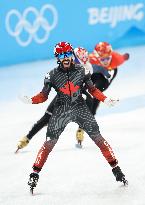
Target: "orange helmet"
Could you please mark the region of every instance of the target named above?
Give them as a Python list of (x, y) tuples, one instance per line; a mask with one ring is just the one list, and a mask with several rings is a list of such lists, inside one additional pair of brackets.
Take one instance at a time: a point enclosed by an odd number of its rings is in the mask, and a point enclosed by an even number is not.
[(105, 42), (98, 42), (100, 43), (96, 44), (94, 51), (94, 52), (97, 57), (101, 57), (102, 58), (110, 56), (112, 52), (112, 47), (109, 43)]

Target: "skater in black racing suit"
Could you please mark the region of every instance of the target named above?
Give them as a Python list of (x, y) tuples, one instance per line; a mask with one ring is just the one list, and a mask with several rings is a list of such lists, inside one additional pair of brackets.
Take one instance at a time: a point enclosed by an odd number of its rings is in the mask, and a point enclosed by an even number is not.
[[(117, 72), (117, 69), (116, 69), (112, 71), (113, 73), (114, 74), (110, 75), (110, 72), (105, 69), (104, 67), (93, 64), (92, 66), (92, 70), (91, 79), (96, 88), (103, 92), (104, 91), (109, 87), (113, 80), (116, 76)], [(56, 96), (49, 105), (45, 113), (41, 118), (41, 119), (36, 122), (27, 135), (21, 138), (18, 143), (18, 149), (21, 149), (27, 146), (29, 142), (37, 132), (41, 130), (43, 127), (48, 125), (50, 117), (51, 117), (53, 110), (55, 106)], [(85, 96), (86, 94), (86, 103), (89, 109), (94, 116), (95, 114), (100, 102), (98, 99), (94, 98), (85, 90), (83, 90), (82, 92)], [(83, 133), (84, 132), (82, 128), (79, 128), (76, 133), (76, 137), (78, 142), (77, 146), (81, 148), (83, 139), (84, 138)], [(81, 64), (80, 63), (75, 56), (75, 62), (77, 62), (77, 64)]]
[(110, 146), (107, 142), (102, 136), (100, 132), (99, 127), (94, 117), (88, 108), (85, 101), (82, 96), (83, 88), (85, 84), (92, 96), (98, 99), (108, 105), (112, 105), (117, 102), (112, 99), (108, 99), (102, 92), (95, 88), (91, 80), (89, 73), (85, 74), (85, 69), (80, 65), (74, 63), (73, 58), (73, 47), (67, 42), (61, 42), (56, 45), (54, 51), (56, 57), (59, 62), (59, 66), (51, 71), (47, 76), (44, 81), (44, 86), (41, 92), (35, 96), (29, 99), (27, 96), (24, 96), (24, 100), (26, 100), (34, 104), (42, 103), (47, 100), (50, 91), (52, 86), (56, 90), (57, 94), (54, 108), (47, 128), (46, 139), (43, 145), (40, 149), (33, 165), (33, 171), (30, 175), (30, 178), (28, 183), (32, 190), (36, 185), (39, 177), (39, 173), (47, 159), (48, 156), (54, 147), (58, 140), (61, 134), (69, 122), (76, 122), (89, 136), (99, 148), (105, 158), (109, 164), (112, 168), (113, 173), (115, 176), (117, 181), (125, 182), (125, 176), (122, 172), (119, 166), (117, 166), (118, 162)]

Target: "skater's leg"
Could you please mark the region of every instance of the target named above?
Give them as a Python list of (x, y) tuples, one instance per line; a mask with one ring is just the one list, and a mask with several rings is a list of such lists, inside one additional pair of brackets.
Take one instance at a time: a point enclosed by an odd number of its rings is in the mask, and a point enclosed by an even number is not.
[(75, 113), (76, 116), (77, 114), (77, 119), (76, 117), (77, 122), (84, 130), (90, 137), (100, 149), (103, 155), (107, 161), (112, 167), (116, 166), (118, 161), (117, 160), (115, 157), (114, 153), (113, 153), (112, 149), (105, 139), (104, 139), (100, 133), (99, 127), (94, 117), (89, 110), (85, 103), (83, 104), (81, 104), (80, 107), (83, 107), (81, 108), (77, 107)]
[(56, 99), (56, 97), (55, 97), (50, 104), (47, 109), (43, 117), (35, 124), (34, 125), (27, 135), (27, 137), (30, 141), (31, 140), (33, 136), (45, 126), (49, 123), (50, 118), (53, 112)]
[(32, 193), (33, 195), (33, 190), (36, 186), (39, 178), (39, 173), (41, 170), (48, 157), (48, 156), (54, 147), (57, 142), (57, 139), (51, 139), (47, 141), (46, 141), (40, 149), (38, 153), (34, 164), (33, 165), (33, 172), (30, 174), (28, 184), (30, 186), (30, 190)]
[(89, 136), (99, 148), (101, 152), (109, 164), (112, 168), (116, 166), (118, 164), (118, 160), (117, 160), (111, 147), (107, 141), (103, 138), (99, 130), (99, 127), (96, 121), (92, 119), (91, 126), (85, 126), (84, 129)]
[(66, 109), (64, 105), (64, 108), (63, 106), (61, 107), (56, 107), (51, 118), (50, 119), (47, 130), (46, 137), (47, 140), (45, 141), (43, 145), (40, 149), (36, 158), (35, 162), (33, 166), (33, 171), (37, 171), (39, 172), (42, 168), (47, 159), (47, 158), (49, 154), (53, 149), (59, 138), (59, 137), (65, 128), (69, 121), (68, 115), (67, 112), (64, 112), (63, 114), (63, 110)]
[(56, 99), (55, 97), (48, 107), (43, 117), (39, 120), (34, 125), (27, 135), (25, 136), (20, 139), (17, 146), (18, 146), (18, 149), (17, 150), (21, 149), (27, 146), (29, 142), (34, 136), (37, 132), (41, 130), (43, 127), (47, 125), (52, 114), (54, 107)]
[(48, 114), (47, 111), (41, 119), (37, 121), (38, 122), (34, 124), (34, 125), (27, 135), (27, 137), (30, 141), (33, 137), (33, 136), (45, 126), (47, 126), (48, 123), (51, 116), (51, 114)]
[(83, 105), (81, 104), (82, 109), (78, 106), (75, 112), (74, 112), (77, 116), (76, 121), (84, 130), (99, 148), (106, 160), (112, 168), (112, 171), (115, 177), (116, 177), (116, 181), (119, 181), (125, 183), (123, 184), (127, 184), (127, 180), (125, 180), (125, 176), (122, 172), (119, 166), (116, 165), (118, 165), (118, 161), (114, 154), (114, 153), (111, 147), (107, 141), (103, 138), (99, 130), (99, 127), (94, 117), (89, 110), (85, 104)]
[(38, 174), (41, 170), (48, 157), (48, 156), (54, 147), (58, 140), (59, 139), (51, 139), (49, 140), (44, 142), (43, 146), (41, 147), (38, 153), (34, 164), (33, 165), (33, 170), (34, 172), (38, 172)]
[[(49, 155), (57, 142), (60, 135), (63, 131), (65, 127), (68, 123), (71, 120), (68, 118), (68, 114), (69, 113), (65, 112), (63, 114), (64, 108), (63, 106), (62, 109), (60, 107), (56, 107), (54, 110), (52, 117), (50, 119), (49, 124), (47, 130), (46, 139), (50, 138), (50, 139), (45, 141), (43, 145), (40, 149), (38, 153), (34, 164), (33, 165), (33, 171), (30, 175), (28, 183), (29, 187), (30, 185), (30, 190), (33, 190), (35, 186), (36, 187), (39, 177), (39, 173), (43, 167)], [(37, 175), (37, 181), (35, 179)], [(34, 182), (36, 181), (36, 183)]]
[(37, 132), (41, 130), (45, 125), (47, 125), (51, 116), (52, 115), (50, 115), (46, 113), (45, 113), (43, 117), (38, 121), (34, 125), (27, 135), (23, 137), (18, 141), (17, 145), (17, 149), (16, 153), (19, 149), (21, 149), (27, 146), (29, 142)]
[[(76, 147), (82, 148), (82, 143), (84, 139), (84, 130), (79, 126), (78, 130), (76, 132), (76, 138), (77, 142)], [(90, 111), (92, 110), (93, 102), (93, 97), (87, 92), (83, 93), (86, 95), (86, 100), (85, 100), (88, 107)]]
[(99, 148), (105, 158), (109, 164), (112, 168), (116, 166), (118, 164), (118, 160), (117, 160), (111, 147), (108, 142), (104, 139), (100, 133), (96, 134), (94, 137), (94, 135), (90, 135), (90, 137), (95, 143)]

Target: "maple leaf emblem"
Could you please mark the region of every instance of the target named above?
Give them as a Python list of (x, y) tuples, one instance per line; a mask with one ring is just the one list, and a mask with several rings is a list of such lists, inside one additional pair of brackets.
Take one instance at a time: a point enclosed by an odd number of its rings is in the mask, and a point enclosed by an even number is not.
[(79, 91), (77, 90), (81, 87), (77, 85), (75, 86), (73, 82), (69, 81), (67, 81), (65, 85), (63, 85), (65, 86), (59, 89), (59, 90), (65, 94), (70, 95), (73, 93), (75, 93), (77, 91)]

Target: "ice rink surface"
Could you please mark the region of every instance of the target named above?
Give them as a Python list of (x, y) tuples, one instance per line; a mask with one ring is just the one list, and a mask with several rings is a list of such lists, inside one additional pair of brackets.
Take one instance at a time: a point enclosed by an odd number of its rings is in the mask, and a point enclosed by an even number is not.
[(119, 164), (129, 182), (129, 186), (125, 187), (116, 181), (109, 166), (104, 159), (99, 150), (93, 143), (86, 134), (82, 149), (75, 148), (75, 136), (78, 125), (74, 123), (70, 123), (62, 134), (58, 143), (49, 157), (40, 175), (40, 179), (35, 191), (34, 197), (30, 195), (27, 183), (37, 153), (45, 139), (46, 127), (33, 138), (28, 146), (17, 154), (14, 154), (18, 140), (27, 133), (35, 122), (44, 114), (45, 110), (55, 94), (53, 89), (46, 103), (38, 105), (32, 105), (24, 104), (19, 100), (19, 96), (24, 94), (30, 96), (37, 94), (41, 89), (43, 85), (43, 80), (46, 73), (56, 65), (55, 60), (37, 62), (11, 66), (6, 68), (0, 68), (0, 150), (0, 205), (39, 205), (43, 204), (48, 205), (110, 205), (145, 205), (145, 162), (144, 158), (145, 154), (145, 68), (144, 64), (145, 52), (145, 46), (138, 46), (138, 47), (119, 49), (120, 53), (130, 52), (130, 59), (123, 65), (119, 69), (118, 75), (110, 87), (105, 93), (108, 96), (117, 97), (121, 100), (114, 108), (107, 108), (102, 102), (99, 108), (96, 118), (103, 136), (111, 145), (119, 161)]

